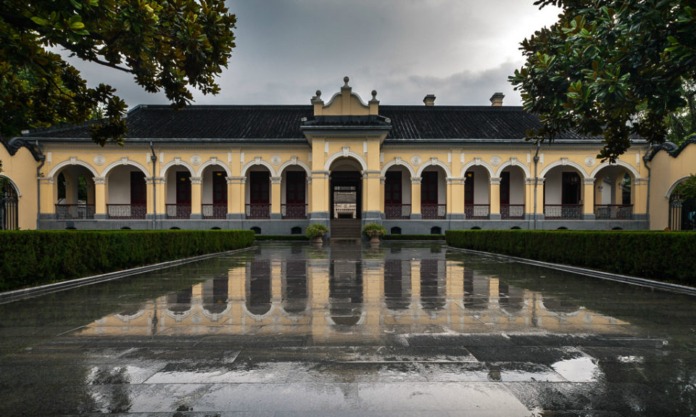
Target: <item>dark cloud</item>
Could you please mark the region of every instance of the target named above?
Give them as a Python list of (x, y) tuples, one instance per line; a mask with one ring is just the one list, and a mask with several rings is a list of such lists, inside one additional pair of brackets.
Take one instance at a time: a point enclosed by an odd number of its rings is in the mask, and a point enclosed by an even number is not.
[[(486, 2), (470, 0), (228, 0), (228, 7), (239, 18), (236, 31), (237, 45), (228, 68), (220, 79), (222, 94), (212, 97), (195, 94), (197, 104), (307, 104), (316, 89), (321, 89), (327, 98), (339, 89), (344, 75), (351, 76), (351, 86), (364, 98), (369, 98), (369, 91), (376, 89), (383, 104), (419, 104), (426, 93), (438, 95), (437, 104), (487, 104), (492, 92), (501, 91), (506, 94), (506, 104), (519, 104), (519, 95), (513, 91), (506, 78), (523, 63), (518, 48), (519, 42), (539, 28), (555, 21), (556, 10), (538, 10), (531, 1), (499, 0)], [(129, 75), (103, 69), (97, 65), (77, 64), (90, 81), (112, 83), (131, 106), (142, 103), (163, 103), (167, 100), (160, 94), (152, 95), (141, 90)]]

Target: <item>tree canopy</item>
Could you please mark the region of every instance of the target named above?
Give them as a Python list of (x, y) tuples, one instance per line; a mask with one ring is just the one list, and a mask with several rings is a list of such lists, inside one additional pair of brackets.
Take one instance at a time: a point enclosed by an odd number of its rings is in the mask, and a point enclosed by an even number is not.
[(149, 93), (163, 91), (174, 106), (183, 106), (194, 100), (190, 87), (207, 94), (216, 94), (219, 90), (216, 78), (225, 66), (235, 45), (233, 31), (237, 18), (227, 10), (223, 0), (75, 0), (53, 1), (0, 0), (0, 131), (0, 138), (15, 136), (25, 129), (44, 127), (60, 123), (83, 123), (99, 114), (105, 117), (90, 125), (93, 140), (102, 145), (109, 141), (122, 143), (126, 128), (125, 117), (126, 103), (117, 96), (114, 88), (104, 83), (90, 88), (78, 70), (67, 62), (58, 52), (64, 51), (69, 55), (133, 75), (135, 82)]
[(696, 76), (696, 2), (681, 0), (537, 0), (534, 4), (541, 8), (553, 5), (562, 9), (558, 22), (550, 27), (541, 29), (520, 44), (527, 62), (510, 77), (510, 81), (521, 94), (524, 108), (540, 117), (541, 127), (527, 135), (537, 141), (552, 140), (561, 131), (574, 130), (584, 134), (604, 137), (605, 144), (598, 157), (613, 161), (628, 149), (631, 138), (637, 135), (653, 143), (663, 143), (667, 135), (670, 115), (681, 112), (687, 105), (683, 86), (693, 86)]

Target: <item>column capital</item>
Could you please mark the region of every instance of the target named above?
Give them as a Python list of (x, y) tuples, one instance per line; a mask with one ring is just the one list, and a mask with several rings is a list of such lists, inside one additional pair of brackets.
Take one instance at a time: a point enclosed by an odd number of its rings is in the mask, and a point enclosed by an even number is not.
[(54, 178), (52, 177), (41, 177), (39, 179), (42, 185), (43, 184), (54, 184), (55, 182)]
[(281, 184), (282, 180), (282, 177), (271, 177), (271, 183), (274, 184)]
[(200, 185), (202, 182), (202, 178), (200, 177), (190, 177), (191, 184), (193, 184)]
[(648, 185), (648, 179), (646, 178), (635, 178), (634, 180), (634, 184), (638, 186)]
[[(524, 182), (528, 185), (534, 185), (535, 183), (535, 178), (527, 178)], [(545, 178), (536, 178), (537, 184), (542, 185), (544, 184)]]
[(231, 177), (227, 177), (227, 183), (230, 184), (245, 184), (246, 182), (246, 177), (238, 176), (233, 176)]
[(490, 180), (490, 184), (493, 185), (500, 185), (501, 183), (501, 178), (499, 177), (491, 177)]
[(97, 185), (102, 185), (106, 183), (105, 177), (93, 177), (94, 184)]
[(448, 184), (459, 185), (460, 185), (464, 184), (465, 180), (463, 178), (457, 177), (448, 177), (446, 180)]
[(594, 178), (585, 178), (583, 181), (584, 184), (587, 185), (594, 185), (596, 179)]
[(422, 178), (420, 177), (412, 177), (411, 179), (411, 183), (414, 184), (421, 184), (422, 180)]

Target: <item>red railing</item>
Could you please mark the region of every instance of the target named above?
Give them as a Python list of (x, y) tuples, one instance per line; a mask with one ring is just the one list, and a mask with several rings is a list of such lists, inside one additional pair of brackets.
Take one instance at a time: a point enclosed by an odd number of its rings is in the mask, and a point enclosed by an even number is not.
[(446, 217), (446, 204), (422, 204), (421, 209), (421, 214), (423, 219), (442, 219)]
[(113, 219), (145, 219), (147, 211), (146, 205), (142, 204), (107, 204), (107, 214), (108, 218)]
[(225, 219), (227, 215), (227, 204), (225, 203), (223, 204), (202, 204), (202, 217), (205, 219)]
[(501, 207), (501, 219), (523, 219), (525, 214), (525, 204), (502, 204)]
[(385, 204), (385, 218), (390, 219), (409, 219), (411, 214), (411, 204)]
[(595, 205), (595, 215), (596, 219), (613, 219), (628, 220), (632, 219), (633, 215), (633, 205), (620, 205), (611, 204), (607, 205)]
[(191, 214), (191, 205), (166, 204), (166, 217), (172, 219), (189, 219)]
[(465, 205), (465, 218), (470, 219), (488, 219), (490, 216), (490, 204), (471, 204), (469, 205)]
[(86, 219), (94, 219), (95, 209), (95, 205), (91, 204), (55, 204), (56, 219), (61, 220)]
[(544, 215), (546, 219), (582, 219), (583, 215), (583, 204), (546, 204), (544, 207)]
[(246, 204), (246, 217), (251, 219), (255, 219), (270, 218), (270, 211), (271, 205), (267, 203), (256, 203), (254, 204)]
[(281, 204), (281, 213), (283, 218), (288, 219), (301, 219), (306, 218), (307, 214), (307, 205), (303, 203), (290, 203), (286, 204)]

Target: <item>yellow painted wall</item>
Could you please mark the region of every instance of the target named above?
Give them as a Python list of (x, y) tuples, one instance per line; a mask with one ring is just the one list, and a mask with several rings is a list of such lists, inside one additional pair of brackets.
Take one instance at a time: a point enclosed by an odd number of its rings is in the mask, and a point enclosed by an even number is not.
[(659, 151), (649, 163), (652, 171), (650, 186), (650, 228), (654, 230), (662, 230), (668, 227), (669, 223), (669, 201), (671, 193), (675, 186), (684, 179), (696, 173), (696, 144), (693, 143), (686, 146), (680, 154), (675, 158), (671, 156), (665, 151)]
[(16, 188), (18, 193), (18, 225), (20, 229), (25, 230), (36, 229), (37, 214), (37, 190), (36, 169), (39, 163), (35, 161), (30, 152), (25, 148), (20, 148), (14, 156), (10, 156), (4, 146), (0, 146), (0, 161), (2, 161), (2, 172), (0, 172), (0, 177), (8, 178)]

